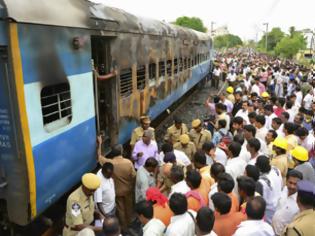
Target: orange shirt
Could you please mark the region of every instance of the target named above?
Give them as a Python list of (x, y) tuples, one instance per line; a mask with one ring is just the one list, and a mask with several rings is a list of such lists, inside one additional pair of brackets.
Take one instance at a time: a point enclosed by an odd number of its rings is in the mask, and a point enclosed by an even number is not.
[(208, 183), (210, 189), (211, 185), (213, 185), (214, 183), (214, 181), (210, 174), (210, 170), (211, 166), (206, 166), (204, 167), (199, 169), (199, 171), (202, 177), (202, 179)]
[(158, 219), (162, 221), (166, 227), (170, 224), (170, 220), (173, 215), (174, 215), (170, 208), (169, 209), (168, 203), (165, 203), (165, 207), (161, 206), (162, 205), (154, 204), (153, 206), (154, 214), (154, 218)]
[(226, 215), (215, 214), (215, 221), (213, 231), (219, 236), (232, 236), (235, 232), (237, 228), (238, 225), (247, 218), (245, 215), (240, 212), (235, 212), (231, 213), (225, 214)]

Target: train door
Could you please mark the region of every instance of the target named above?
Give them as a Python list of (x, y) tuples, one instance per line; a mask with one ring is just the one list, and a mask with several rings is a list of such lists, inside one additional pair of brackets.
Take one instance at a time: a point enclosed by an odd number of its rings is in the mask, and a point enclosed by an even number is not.
[(116, 88), (116, 77), (113, 71), (112, 65), (111, 50), (110, 46), (112, 37), (96, 36), (92, 36), (91, 40), (92, 50), (92, 55), (94, 71), (94, 80), (96, 105), (97, 123), (97, 132), (103, 136), (104, 147), (105, 154), (110, 151), (110, 146), (116, 142), (117, 133), (116, 128), (117, 121)]

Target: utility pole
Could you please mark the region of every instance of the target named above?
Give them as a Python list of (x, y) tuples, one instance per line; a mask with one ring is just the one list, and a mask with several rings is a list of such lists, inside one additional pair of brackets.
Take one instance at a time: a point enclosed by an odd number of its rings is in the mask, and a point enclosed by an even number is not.
[(215, 22), (211, 21), (211, 30), (210, 28), (211, 32), (211, 37), (212, 37), (214, 32), (214, 28)]
[(267, 23), (262, 24), (266, 26), (265, 41), (265, 47), (267, 53), (268, 46), (267, 48), (268, 44), (268, 27), (269, 23), (265, 22)]

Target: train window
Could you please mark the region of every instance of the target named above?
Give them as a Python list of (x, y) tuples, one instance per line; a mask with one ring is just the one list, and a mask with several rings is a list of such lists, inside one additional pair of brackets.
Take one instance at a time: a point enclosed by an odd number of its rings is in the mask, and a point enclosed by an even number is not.
[(178, 59), (176, 59), (178, 58), (174, 59), (174, 74), (178, 74)]
[(127, 68), (129, 69), (122, 69), (120, 72), (120, 95), (123, 97), (128, 97), (132, 92), (132, 72), (131, 68)]
[(165, 76), (165, 61), (160, 61), (159, 64), (159, 75), (160, 77)]
[(182, 72), (183, 70), (183, 58), (180, 58), (179, 61), (179, 72)]
[(41, 105), (43, 118), (43, 122), (45, 129), (49, 132), (51, 132), (66, 125), (70, 123), (72, 119), (72, 104), (71, 100), (70, 87), (69, 83), (65, 82), (60, 84), (44, 87), (41, 91)]
[(168, 60), (167, 63), (167, 75), (170, 76), (172, 75), (172, 60)]
[(187, 68), (187, 58), (184, 58), (183, 61), (183, 69), (186, 70)]
[(191, 68), (191, 58), (188, 58), (187, 65), (188, 68)]
[(156, 63), (153, 63), (149, 64), (149, 80), (155, 80), (156, 78)]
[(138, 66), (137, 71), (137, 89), (139, 90), (143, 90), (145, 86), (145, 66)]

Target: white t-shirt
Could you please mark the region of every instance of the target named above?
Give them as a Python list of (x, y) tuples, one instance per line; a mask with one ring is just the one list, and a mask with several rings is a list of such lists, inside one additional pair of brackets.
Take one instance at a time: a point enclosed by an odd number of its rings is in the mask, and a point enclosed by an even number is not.
[(101, 181), (101, 183), (100, 187), (96, 190), (94, 194), (94, 198), (96, 203), (101, 203), (103, 209), (106, 214), (111, 212), (114, 209), (115, 205), (115, 187), (114, 182), (112, 178), (108, 179), (103, 176), (101, 168), (97, 173), (97, 176), (100, 177)]
[(259, 85), (254, 84), (251, 88), (251, 93), (255, 93), (254, 92), (259, 96), (260, 94), (260, 90), (258, 86)]
[(304, 104), (304, 108), (308, 110), (311, 110), (311, 106), (313, 101), (313, 97), (312, 95), (308, 93), (304, 98), (303, 100)]

